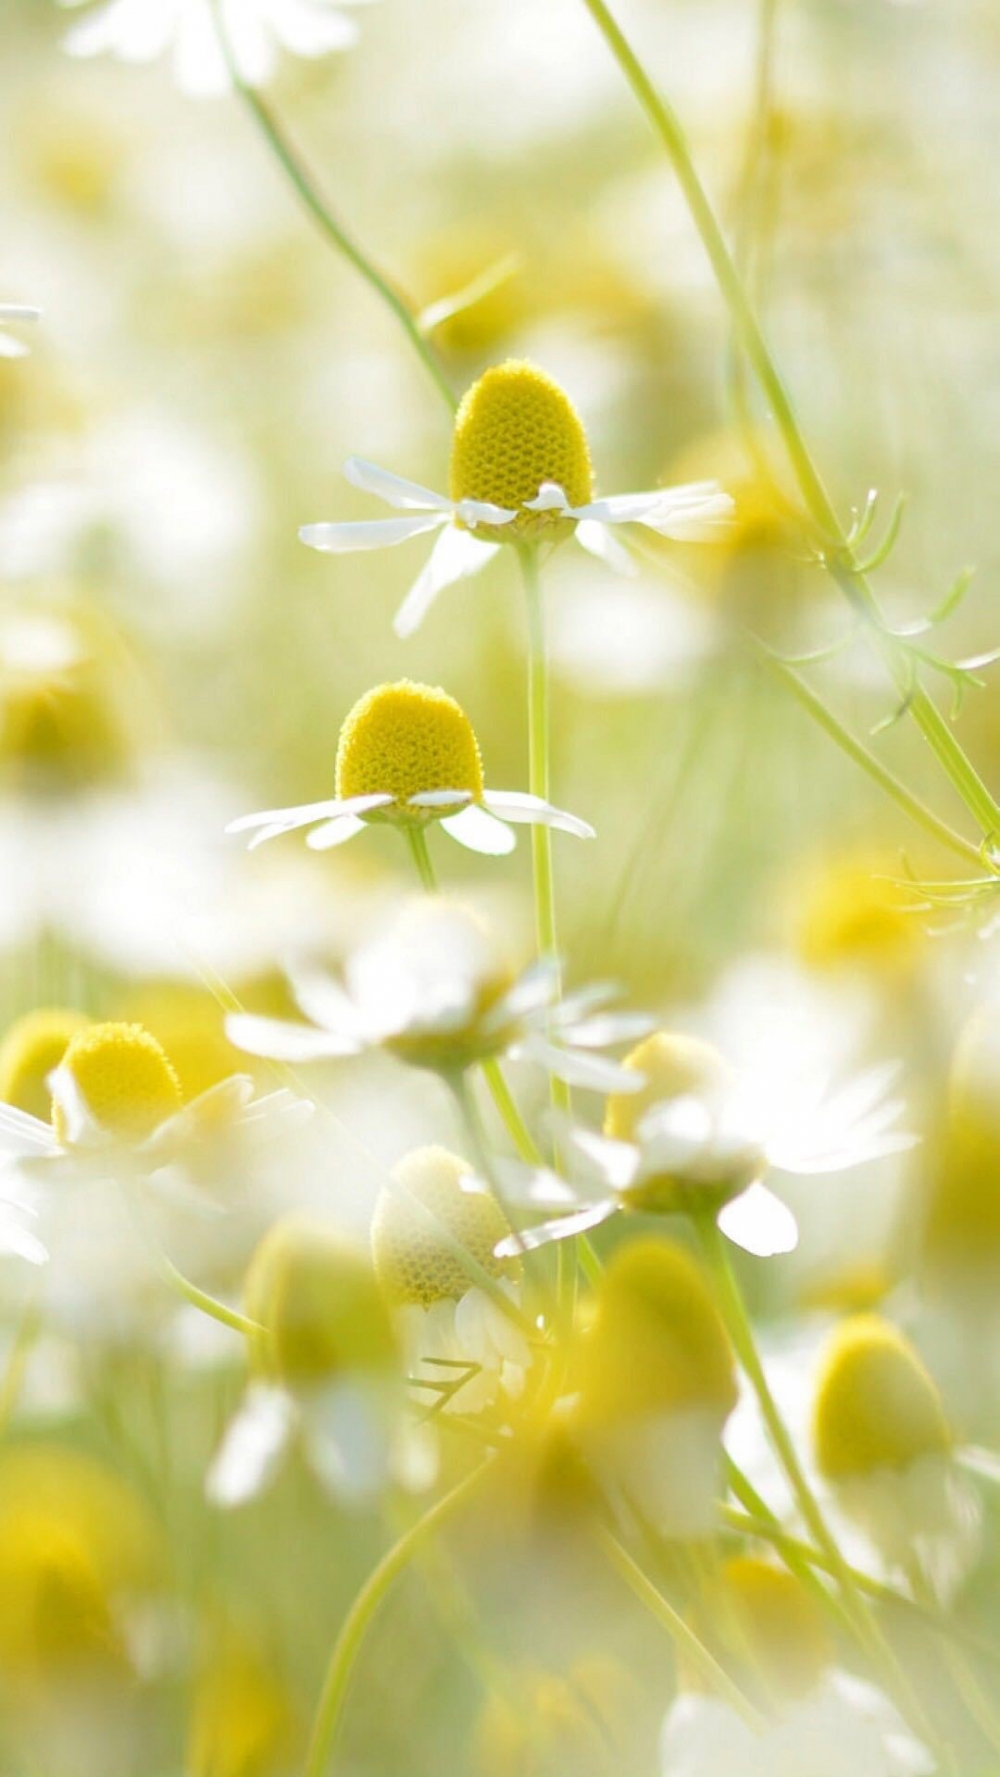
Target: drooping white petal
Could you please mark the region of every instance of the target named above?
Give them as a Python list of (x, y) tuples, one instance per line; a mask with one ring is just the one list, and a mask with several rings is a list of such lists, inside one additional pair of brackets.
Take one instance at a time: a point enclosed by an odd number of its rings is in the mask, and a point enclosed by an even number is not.
[(0, 304), (0, 324), (32, 322), (39, 320), (43, 314), (41, 309), (30, 305), (18, 304)]
[(0, 1215), (0, 1255), (18, 1257), (36, 1266), (44, 1265), (49, 1259), (48, 1250), (39, 1238), (32, 1233), (14, 1218)]
[(526, 792), (506, 791), (486, 791), (483, 798), (486, 808), (500, 819), (516, 823), (545, 825), (581, 838), (594, 838), (597, 834), (592, 826), (578, 817), (556, 807), (542, 798)]
[(24, 358), (30, 355), (28, 346), (13, 336), (0, 331), (0, 358), (11, 360)]
[(325, 851), (336, 848), (355, 837), (364, 830), (365, 822), (359, 817), (352, 815), (342, 815), (322, 824), (307, 835), (306, 842), (307, 847), (315, 851)]
[(284, 47), (293, 54), (310, 60), (349, 48), (357, 41), (359, 29), (356, 23), (335, 9), (308, 3), (304, 0), (284, 0), (274, 17), (272, 27)]
[(357, 1053), (360, 1045), (346, 1037), (315, 1029), (310, 1026), (248, 1014), (230, 1014), (226, 1020), (226, 1033), (232, 1043), (245, 1052), (270, 1059), (292, 1063), (340, 1057)]
[(584, 1209), (505, 1238), (493, 1249), (497, 1258), (516, 1257), (526, 1251), (535, 1250), (545, 1245), (589, 1231), (602, 1223), (617, 1211), (617, 1202), (611, 1198), (589, 1205)]
[(483, 1029), (488, 1033), (503, 1029), (550, 1007), (558, 991), (560, 972), (559, 960), (548, 956), (539, 959), (528, 967), (518, 978), (510, 989), (494, 1005), (482, 1021)]
[(567, 514), (571, 512), (566, 493), (560, 485), (553, 481), (545, 481), (541, 485), (535, 498), (525, 503), (528, 510), (540, 512), (556, 511)]
[(576, 1126), (570, 1126), (569, 1137), (571, 1144), (597, 1168), (608, 1185), (615, 1190), (626, 1190), (635, 1179), (640, 1164), (640, 1151), (637, 1146)]
[(456, 503), (454, 510), (455, 516), (464, 524), (472, 528), (481, 525), (501, 526), (511, 523), (518, 515), (516, 509), (503, 508), (492, 503), (466, 498)]
[(718, 1215), (718, 1226), (727, 1237), (744, 1250), (758, 1257), (768, 1257), (793, 1251), (798, 1243), (798, 1230), (794, 1215), (786, 1205), (761, 1183), (755, 1183), (740, 1195), (725, 1205)]
[(34, 1156), (59, 1152), (60, 1144), (50, 1125), (9, 1104), (0, 1103), (0, 1154), (12, 1156)]
[(403, 638), (413, 634), (443, 589), (481, 571), (496, 553), (499, 545), (479, 540), (470, 532), (448, 523), (438, 539), (428, 561), (404, 600), (395, 618), (393, 627), (397, 635)]
[(389, 1465), (389, 1443), (387, 1417), (377, 1387), (359, 1382), (341, 1382), (312, 1396), (304, 1405), (303, 1420), (307, 1456), (319, 1479), (332, 1494), (360, 1504), (376, 1497), (385, 1481)]
[(516, 847), (516, 836), (507, 825), (480, 806), (473, 805), (452, 816), (443, 819), (440, 824), (450, 837), (467, 849), (484, 855), (497, 856), (508, 855)]
[(557, 1019), (560, 1035), (575, 1046), (587, 1048), (604, 1048), (620, 1043), (634, 1043), (650, 1032), (655, 1022), (644, 1013), (599, 1013), (578, 1023), (562, 1018)]
[(707, 481), (666, 489), (612, 496), (594, 501), (572, 510), (579, 521), (594, 520), (604, 524), (639, 523), (666, 537), (681, 541), (715, 541), (731, 524), (735, 508), (732, 499), (715, 482)]
[(358, 489), (372, 494), (394, 507), (449, 514), (453, 511), (453, 503), (448, 497), (417, 483), (410, 481), (360, 457), (350, 457), (344, 465), (344, 477)]
[(556, 1078), (569, 1085), (606, 1094), (622, 1091), (634, 1090), (635, 1070), (628, 1070), (614, 1062), (588, 1054), (577, 1054), (559, 1047), (534, 1031), (509, 1050), (512, 1059), (526, 1059), (534, 1062)]
[(574, 535), (577, 542), (587, 552), (601, 561), (615, 572), (623, 576), (633, 578), (639, 574), (639, 566), (632, 554), (623, 546), (606, 525), (595, 519), (584, 519), (577, 523)]
[[(351, 1047), (360, 1047), (362, 1040), (362, 1026), (356, 1006), (339, 982), (326, 972), (317, 968), (305, 969), (293, 966), (289, 973), (290, 984), (297, 1005), (307, 1019), (325, 1033)], [(350, 1053), (350, 1047), (345, 1047), (344, 1053)]]
[(413, 537), (438, 528), (448, 522), (448, 515), (436, 512), (408, 517), (376, 520), (321, 523), (301, 527), (298, 534), (301, 541), (308, 546), (324, 553), (338, 554), (380, 549), (401, 544)]
[(159, 1125), (145, 1145), (147, 1151), (153, 1154), (166, 1154), (183, 1149), (187, 1144), (234, 1122), (241, 1111), (253, 1098), (254, 1082), (248, 1075), (234, 1074), (201, 1092), (179, 1111)]
[(580, 1206), (582, 1194), (571, 1184), (547, 1167), (537, 1167), (507, 1158), (494, 1158), (493, 1168), (505, 1204), (541, 1210), (570, 1210)]
[(335, 798), (315, 803), (261, 811), (238, 818), (227, 825), (225, 832), (230, 835), (255, 830), (255, 836), (250, 843), (251, 849), (270, 839), (320, 821), (329, 821), (351, 816), (355, 817), (390, 803), (393, 799), (389, 793), (372, 793), (367, 795), (348, 798)]
[(220, 1447), (210, 1467), (206, 1482), (207, 1497), (213, 1504), (227, 1508), (239, 1506), (263, 1490), (273, 1478), (290, 1437), (295, 1418), (294, 1404), (284, 1390), (254, 1384), (248, 1389), (243, 1402), (227, 1429)]

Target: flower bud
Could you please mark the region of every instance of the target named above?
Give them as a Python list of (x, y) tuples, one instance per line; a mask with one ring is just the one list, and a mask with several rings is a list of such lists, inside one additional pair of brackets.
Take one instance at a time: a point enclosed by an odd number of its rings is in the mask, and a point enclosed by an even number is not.
[(389, 1317), (370, 1265), (363, 1254), (326, 1225), (296, 1215), (278, 1221), (261, 1240), (249, 1264), (244, 1293), (246, 1313), (261, 1328), (252, 1341), (252, 1358), (259, 1373), (294, 1387), (309, 1387), (333, 1381), (348, 1373), (388, 1374), (397, 1367), (397, 1351)]
[(830, 1339), (821, 1370), (814, 1409), (814, 1433), (817, 1464), (828, 1480), (845, 1481), (884, 1469), (903, 1470), (926, 1456), (947, 1454), (953, 1445), (937, 1388), (914, 1349), (897, 1329), (875, 1316), (861, 1316), (845, 1322)]

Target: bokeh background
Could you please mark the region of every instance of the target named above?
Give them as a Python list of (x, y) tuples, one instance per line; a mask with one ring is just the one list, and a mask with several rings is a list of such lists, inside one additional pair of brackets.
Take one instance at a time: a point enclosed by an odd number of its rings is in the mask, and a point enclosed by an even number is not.
[[(366, 688), (404, 675), (447, 687), (472, 716), (495, 785), (526, 784), (523, 615), (514, 568), (502, 552), (480, 580), (447, 591), (416, 638), (397, 641), (390, 620), (419, 564), (422, 545), (334, 561), (300, 547), (300, 524), (375, 514), (340, 474), (351, 452), (443, 487), (450, 440), (441, 403), (384, 311), (312, 228), (237, 97), (195, 102), (174, 88), (168, 66), (72, 61), (59, 48), (67, 16), (47, 0), (4, 0), (0, 85), (0, 299), (43, 306), (29, 360), (0, 361), (0, 994), (4, 1023), (40, 1002), (144, 1019), (185, 1062), (189, 1091), (231, 1070), (221, 1006), (282, 1007), (281, 964), (294, 951), (338, 959), (405, 874), (406, 856), (390, 831), (323, 858), (292, 838), (248, 856), (221, 829), (244, 811), (328, 796), (341, 717)], [(358, 48), (315, 64), (285, 60), (270, 101), (333, 207), (420, 308), (507, 259), (509, 276), (435, 335), (457, 387), (507, 355), (534, 358), (570, 391), (587, 423), (601, 493), (716, 475), (738, 498), (738, 523), (725, 545), (656, 550), (630, 582), (566, 549), (551, 566), (555, 799), (599, 828), (585, 858), (556, 841), (562, 934), (574, 979), (614, 976), (639, 1003), (742, 1044), (813, 1040), (832, 1067), (899, 1054), (924, 1153), (796, 1201), (805, 1228), (801, 1252), (750, 1283), (762, 1307), (879, 1299), (918, 1249), (940, 1110), (957, 1034), (994, 989), (988, 900), (953, 918), (917, 911), (896, 878), (964, 875), (844, 758), (771, 674), (752, 637), (796, 655), (847, 634), (847, 607), (788, 530), (734, 420), (731, 344), (722, 307), (671, 173), (582, 7), (571, 0), (384, 0), (364, 11)], [(907, 622), (934, 606), (966, 563), (979, 575), (941, 642), (956, 657), (997, 643), (1000, 248), (1000, 18), (991, 0), (778, 0), (767, 110), (758, 107), (760, 8), (746, 0), (627, 0), (619, 11), (679, 109), (714, 200), (748, 253), (766, 322), (812, 442), (843, 510), (909, 495), (901, 537), (879, 581), (888, 612)], [(179, 1384), (156, 1353), (127, 1344), (100, 1352), (101, 1432), (79, 1407), (87, 1356), (74, 1348), (26, 1394), (30, 1425), (78, 1440), (140, 1491), (171, 1566), (177, 1622), (156, 1683), (110, 1709), (122, 1739), (110, 1766), (75, 1733), (72, 1771), (247, 1777), (282, 1769), (338, 1616), (378, 1545), (375, 1526), (345, 1529), (298, 1474), (249, 1514), (220, 1524), (200, 1500), (204, 1458), (240, 1380), (228, 1346)], [(357, 1773), (469, 1771), (470, 1683), (415, 1595), (388, 1622), (352, 1754)], [(280, 1187), (289, 1203), (323, 1197), (362, 1227), (380, 1172), (409, 1144), (450, 1131), (443, 1094), (381, 1062), (315, 1078), (348, 1133)], [(502, 921), (515, 955), (530, 947), (530, 847), (487, 864), (440, 845), (441, 872)], [(892, 693), (856, 642), (809, 675), (846, 723), (862, 736), (893, 711)], [(902, 720), (872, 743), (881, 758), (959, 825), (963, 816), (917, 736)], [(243, 1753), (196, 1738), (202, 1666), (235, 1718), (264, 1722)], [(992, 685), (967, 701), (960, 732), (988, 783), (1000, 778), (1000, 727)], [(624, 1664), (643, 1695), (612, 1700), (652, 1734), (658, 1686), (647, 1651)], [(55, 1768), (17, 1745), (4, 1773)], [(615, 1629), (622, 1653), (636, 1630), (626, 1613)]]

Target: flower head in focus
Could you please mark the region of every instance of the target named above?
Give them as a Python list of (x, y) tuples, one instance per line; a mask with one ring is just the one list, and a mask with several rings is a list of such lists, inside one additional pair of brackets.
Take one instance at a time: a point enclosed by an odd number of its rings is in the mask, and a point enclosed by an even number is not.
[(727, 1238), (760, 1257), (793, 1250), (798, 1240), (793, 1213), (762, 1181), (769, 1170), (808, 1175), (839, 1171), (912, 1146), (914, 1138), (893, 1129), (903, 1107), (887, 1093), (897, 1071), (895, 1066), (872, 1068), (832, 1093), (826, 1077), (761, 1079), (758, 1075), (734, 1072), (711, 1043), (662, 1030), (646, 1038), (626, 1058), (621, 1071), (635, 1076), (631, 1091), (610, 1095), (602, 1134), (574, 1129), (572, 1142), (596, 1173), (596, 1180), (570, 1191), (562, 1181), (524, 1174), (520, 1197), (526, 1206), (561, 1210), (558, 1218), (525, 1231), (524, 1242), (529, 1248), (597, 1226), (618, 1210), (713, 1215)]
[(312, 850), (325, 850), (346, 842), (370, 823), (389, 823), (407, 829), (439, 822), (448, 835), (471, 850), (497, 855), (511, 851), (516, 840), (507, 823), (539, 823), (586, 838), (595, 836), (590, 825), (529, 793), (486, 790), (479, 746), (472, 724), (457, 702), (441, 689), (405, 681), (377, 686), (359, 699), (342, 724), (336, 757), (336, 795), (333, 800), (242, 816), (228, 825), (228, 833), (252, 832), (251, 847), (308, 825), (313, 828), (306, 841)]
[(33, 306), (13, 304), (0, 304), (0, 358), (13, 359), (28, 355), (29, 349), (19, 338), (6, 332), (6, 328), (11, 325), (17, 326), (37, 321), (41, 316), (41, 310)]
[[(240, 79), (253, 87), (265, 84), (275, 71), (279, 49), (311, 60), (350, 47), (357, 38), (357, 26), (346, 13), (366, 0), (219, 0), (218, 18), (213, 0), (98, 0), (64, 37), (64, 47), (71, 56), (87, 58), (107, 53), (129, 63), (150, 62), (169, 52), (178, 87), (192, 97), (221, 95), (231, 86), (231, 75), (219, 28), (219, 17)], [(88, 4), (90, 0), (59, 0), (60, 5), (72, 7)]]
[(348, 958), (342, 984), (324, 973), (293, 973), (291, 988), (307, 1023), (231, 1013), (225, 1026), (231, 1041), (246, 1053), (294, 1063), (353, 1055), (378, 1046), (414, 1065), (450, 1074), (501, 1054), (531, 1061), (572, 1085), (604, 1092), (638, 1087), (639, 1078), (598, 1052), (603, 1047), (628, 1040), (647, 1024), (639, 1015), (602, 1009), (612, 990), (598, 985), (558, 1000), (558, 966), (550, 960), (537, 963), (515, 976), (490, 928), (471, 910), (438, 896), (409, 901)]
[(402, 1434), (402, 1374), (395, 1332), (369, 1258), (323, 1222), (292, 1214), (274, 1225), (259, 1243), (248, 1270), (244, 1291), (245, 1307), (254, 1329), (250, 1336), (251, 1381), (212, 1464), (207, 1481), (208, 1496), (217, 1506), (234, 1507), (244, 1503), (268, 1486), (283, 1458), (296, 1446), (326, 1489), (356, 1504), (374, 1499), (390, 1477), (407, 1479), (408, 1448)]
[[(381, 1191), (372, 1227), (372, 1250), (378, 1282), (398, 1321), (408, 1361), (408, 1375), (429, 1414), (435, 1411), (475, 1412), (494, 1403), (501, 1391), (511, 1397), (520, 1395), (532, 1353), (522, 1325), (503, 1307), (504, 1296), (515, 1310), (520, 1304), (521, 1263), (517, 1256), (498, 1260), (494, 1250), (510, 1228), (497, 1200), (464, 1160), (440, 1147), (424, 1147), (405, 1156), (393, 1170), (391, 1184)], [(467, 1260), (492, 1283), (489, 1291), (477, 1282)]]
[(663, 537), (692, 541), (712, 541), (728, 524), (733, 503), (714, 481), (595, 500), (590, 450), (583, 424), (569, 397), (552, 378), (529, 362), (512, 360), (487, 370), (465, 395), (456, 415), (451, 455), (449, 496), (432, 491), (355, 457), (348, 460), (344, 472), (352, 484), (410, 515), (386, 520), (308, 525), (299, 534), (310, 547), (335, 554), (393, 546), (425, 532), (440, 532), (429, 561), (408, 594), (394, 621), (397, 633), (406, 637), (418, 627), (442, 589), (482, 569), (502, 544), (556, 543), (569, 535), (619, 573), (635, 571), (631, 556), (614, 534), (615, 526), (641, 525)]

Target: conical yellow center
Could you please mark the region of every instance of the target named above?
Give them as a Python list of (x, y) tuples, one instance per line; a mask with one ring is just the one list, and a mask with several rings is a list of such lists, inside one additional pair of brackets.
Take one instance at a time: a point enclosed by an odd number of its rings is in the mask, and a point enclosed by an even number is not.
[(51, 1095), (47, 1084), (48, 1076), (61, 1062), (72, 1038), (88, 1026), (88, 1020), (84, 1015), (69, 1009), (37, 1009), (17, 1020), (9, 1029), (0, 1048), (0, 1101), (10, 1104), (44, 1121), (51, 1117)]
[[(341, 728), (336, 761), (336, 794), (343, 798), (373, 794), (392, 794), (395, 806), (383, 813), (406, 812), (408, 818), (419, 818), (417, 811), (405, 807), (414, 795), (437, 790), (466, 791), (477, 801), (483, 794), (483, 773), (478, 743), (470, 721), (456, 701), (442, 690), (406, 680), (374, 688), (359, 700), (347, 716)], [(447, 810), (423, 811), (428, 819)]]
[(783, 1569), (753, 1556), (738, 1556), (725, 1563), (722, 1576), (738, 1639), (744, 1645), (733, 1647), (734, 1655), (744, 1651), (752, 1666), (760, 1672), (768, 1689), (779, 1696), (803, 1695), (817, 1684), (833, 1658), (833, 1647), (822, 1613), (800, 1582)]
[(711, 1045), (696, 1038), (660, 1031), (643, 1040), (626, 1057), (623, 1066), (644, 1076), (645, 1084), (639, 1092), (612, 1094), (607, 1101), (603, 1133), (615, 1139), (630, 1142), (636, 1141), (639, 1126), (650, 1111), (675, 1099), (715, 1093), (723, 1086), (728, 1076), (726, 1065), (718, 1051)]
[(860, 1316), (844, 1324), (831, 1339), (821, 1372), (814, 1409), (814, 1435), (818, 1467), (830, 1480), (845, 1480), (884, 1468), (903, 1469), (925, 1456), (949, 1451), (952, 1441), (937, 1388), (912, 1346), (894, 1327), (875, 1316)]
[(411, 1152), (392, 1171), (400, 1190), (384, 1189), (379, 1198), (371, 1231), (376, 1274), (388, 1300), (395, 1304), (417, 1304), (427, 1307), (442, 1299), (460, 1300), (475, 1283), (459, 1254), (464, 1251), (493, 1278), (516, 1278), (521, 1270), (518, 1259), (496, 1259), (494, 1249), (511, 1231), (495, 1199), (488, 1192), (463, 1190), (462, 1181), (472, 1174), (468, 1163), (440, 1147), (430, 1146)]
[[(142, 1141), (180, 1108), (182, 1100), (177, 1074), (159, 1043), (140, 1024), (102, 1023), (88, 1027), (72, 1038), (61, 1063), (72, 1077), (90, 1116), (105, 1132), (126, 1140)], [(53, 1124), (60, 1141), (67, 1140), (67, 1122), (58, 1103), (53, 1109)]]
[(247, 1313), (262, 1329), (256, 1340), (254, 1353), (259, 1369), (293, 1385), (315, 1384), (349, 1372), (389, 1372), (397, 1354), (386, 1308), (367, 1257), (324, 1224), (301, 1217), (288, 1217), (276, 1224), (260, 1242), (248, 1268), (244, 1294)]
[[(571, 401), (555, 381), (530, 363), (512, 360), (490, 369), (466, 392), (456, 416), (450, 468), (450, 497), (486, 502), (518, 511), (535, 499), (543, 482), (556, 482), (563, 490), (571, 506), (584, 505), (593, 498), (593, 476), (587, 439), (581, 419)], [(496, 528), (497, 538), (503, 538), (504, 527)]]
[(723, 1421), (736, 1403), (735, 1367), (730, 1344), (700, 1268), (682, 1247), (653, 1236), (629, 1243), (614, 1255), (598, 1286), (593, 1322), (582, 1342), (580, 1357), (581, 1414), (585, 1423), (613, 1423), (632, 1418), (702, 1407), (715, 1409)]

